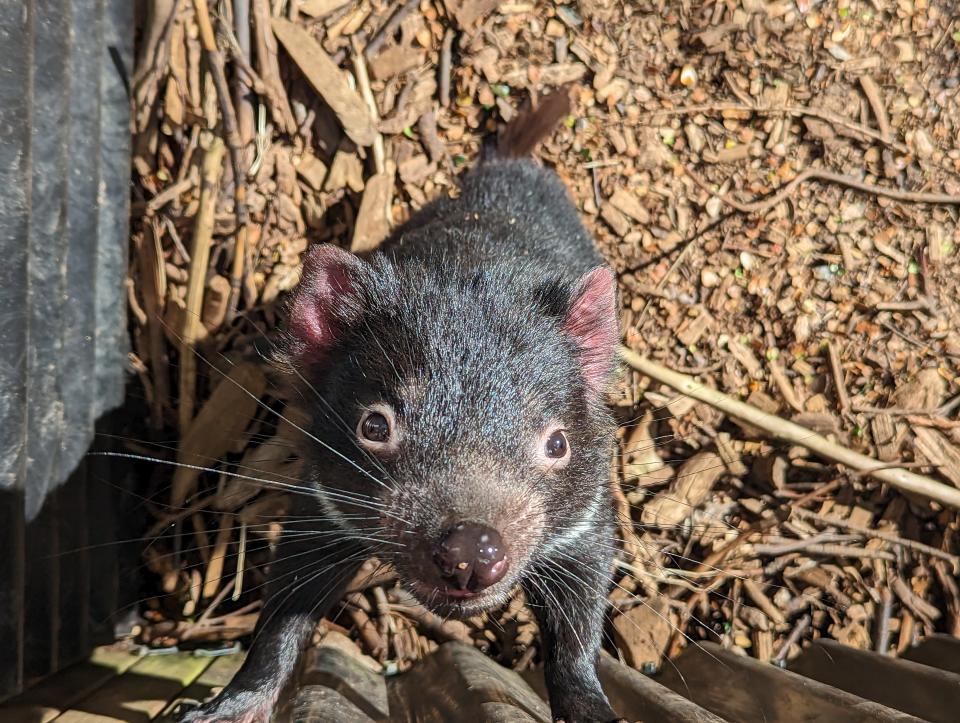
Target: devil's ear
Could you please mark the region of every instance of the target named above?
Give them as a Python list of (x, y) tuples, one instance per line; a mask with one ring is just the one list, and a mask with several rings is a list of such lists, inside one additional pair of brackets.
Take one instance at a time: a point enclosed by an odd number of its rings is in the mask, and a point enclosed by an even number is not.
[(359, 291), (358, 283), (365, 264), (356, 256), (332, 244), (320, 244), (309, 250), (304, 259), (300, 282), (293, 296), (289, 309), (288, 332), (292, 346), (291, 352), (302, 361), (311, 363), (320, 360), (335, 343), (345, 326), (362, 313), (362, 300)]
[(578, 358), (583, 378), (591, 392), (597, 395), (602, 393), (615, 362), (616, 348), (620, 337), (616, 277), (609, 267), (598, 267), (581, 278), (563, 317), (562, 327), (565, 334), (574, 341), (578, 349)]

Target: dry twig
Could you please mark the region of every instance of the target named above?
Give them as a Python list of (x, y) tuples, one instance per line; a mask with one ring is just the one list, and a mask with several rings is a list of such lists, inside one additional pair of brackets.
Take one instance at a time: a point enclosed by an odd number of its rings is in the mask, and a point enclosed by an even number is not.
[(200, 336), (200, 323), (213, 232), (214, 218), (225, 147), (220, 137), (211, 137), (203, 159), (199, 208), (195, 218), (184, 326), (181, 336), (179, 367), (179, 425), (182, 432), (187, 431), (194, 414), (197, 364), (193, 348)]
[(762, 411), (697, 382), (691, 378), (668, 369), (623, 347), (620, 354), (628, 365), (637, 371), (682, 393), (714, 407), (727, 414), (764, 430), (774, 436), (801, 445), (822, 456), (863, 472), (900, 490), (922, 496), (947, 506), (960, 509), (960, 491), (930, 478), (899, 468), (891, 468), (883, 463), (830, 441), (824, 437), (801, 426)]
[(684, 166), (685, 172), (696, 185), (709, 194), (718, 198), (729, 206), (743, 213), (760, 214), (772, 208), (791, 195), (800, 184), (809, 180), (822, 180), (845, 186), (871, 194), (908, 202), (934, 204), (960, 205), (960, 196), (938, 193), (904, 191), (884, 187), (857, 180), (851, 176), (817, 168), (808, 168), (800, 173), (777, 192), (758, 201), (743, 203), (727, 194), (719, 194), (689, 166)]
[[(234, 179), (234, 200), (237, 223), (231, 272), (231, 289), (226, 317), (228, 323), (232, 320), (236, 312), (245, 260), (249, 221), (249, 216), (246, 201), (246, 176), (242, 141), (235, 111), (227, 83), (223, 57), (218, 48), (210, 19), (206, 0), (194, 0), (202, 45), (206, 54), (216, 88), (220, 107), (225, 141), (229, 149)], [(250, 121), (252, 127), (252, 108), (250, 108)]]

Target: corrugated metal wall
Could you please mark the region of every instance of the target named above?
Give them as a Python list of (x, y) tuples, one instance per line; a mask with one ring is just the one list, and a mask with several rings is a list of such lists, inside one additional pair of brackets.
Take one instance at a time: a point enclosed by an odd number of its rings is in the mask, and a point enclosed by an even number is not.
[(110, 485), (89, 483), (97, 467), (83, 456), (92, 443), (96, 419), (123, 401), (127, 341), (124, 283), (128, 242), (130, 151), (128, 73), (132, 67), (134, 24), (132, 0), (0, 0), (0, 698), (16, 691), (26, 679), (48, 673), (85, 655), (96, 617), (111, 612), (117, 598), (103, 599), (118, 584), (115, 552), (67, 552), (109, 540), (115, 521)]

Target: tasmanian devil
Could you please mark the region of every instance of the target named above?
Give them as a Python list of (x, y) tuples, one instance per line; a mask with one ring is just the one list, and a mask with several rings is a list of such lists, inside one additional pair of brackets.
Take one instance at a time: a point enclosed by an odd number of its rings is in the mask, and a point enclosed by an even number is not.
[(334, 606), (364, 559), (371, 555), (391, 561), (407, 587), (428, 607), (443, 616), (468, 616), (502, 604), (519, 585), (540, 623), (547, 689), (554, 719), (573, 723), (617, 720), (596, 675), (614, 542), (614, 515), (607, 484), (614, 424), (604, 401), (619, 337), (616, 277), (596, 250), (559, 178), (529, 157), (540, 137), (568, 112), (568, 94), (556, 92), (507, 128), (494, 148), (463, 178), (458, 197), (433, 201), (398, 229), (365, 260), (329, 244), (310, 250), (289, 309), (285, 358), (309, 405), (304, 448), (306, 494), (296, 494), (291, 524), (284, 529), (253, 645), (241, 670), (216, 699), (183, 715), (182, 721), (267, 721), (319, 619)]

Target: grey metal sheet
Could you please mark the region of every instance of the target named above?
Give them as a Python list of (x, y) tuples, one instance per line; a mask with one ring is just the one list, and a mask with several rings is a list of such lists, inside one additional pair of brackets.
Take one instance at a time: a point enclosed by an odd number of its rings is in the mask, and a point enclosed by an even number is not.
[(61, 476), (65, 476), (89, 447), (96, 410), (96, 387), (91, 378), (95, 365), (96, 297), (97, 257), (94, 251), (98, 232), (99, 217), (98, 198), (100, 179), (100, 120), (101, 59), (106, 52), (103, 40), (102, 18), (103, 0), (74, 0), (72, 7), (73, 26), (81, 31), (83, 42), (75, 42), (72, 47), (69, 98), (69, 169), (67, 183), (67, 243), (63, 339), (60, 386), (64, 421)]
[(0, 488), (11, 488), (20, 479), (24, 461), (26, 432), (26, 377), (27, 303), (25, 291), (27, 272), (27, 235), (30, 211), (30, 124), (32, 112), (32, 19), (25, 6), (15, 2), (2, 2), (0, 6), (0, 136), (0, 186), (4, 191), (0, 196), (0, 249), (4, 253), (0, 269)]
[(61, 365), (63, 314), (63, 280), (65, 276), (66, 230), (68, 100), (70, 67), (71, 32), (68, 0), (35, 0), (32, 9), (35, 64), (32, 70), (33, 108), (30, 131), (31, 176), (26, 293), (27, 297), (26, 376), (27, 432), (24, 487), (27, 517), (31, 518), (39, 511), (47, 491), (62, 480), (57, 479), (60, 444), (63, 427), (63, 406), (58, 387)]
[(130, 159), (131, 139), (129, 123), (129, 96), (128, 87), (133, 65), (134, 4), (128, 0), (103, 0), (103, 45), (101, 49), (100, 166), (99, 220), (97, 250), (96, 404), (95, 413), (96, 417), (121, 403), (124, 395), (124, 379), (120, 371), (127, 367), (126, 358), (128, 345), (124, 280), (127, 266), (129, 233)]

